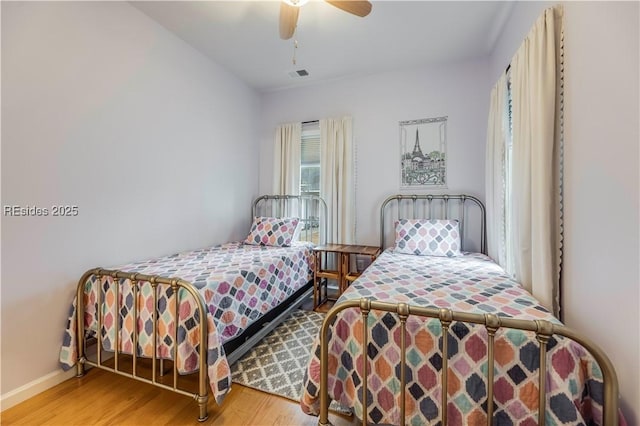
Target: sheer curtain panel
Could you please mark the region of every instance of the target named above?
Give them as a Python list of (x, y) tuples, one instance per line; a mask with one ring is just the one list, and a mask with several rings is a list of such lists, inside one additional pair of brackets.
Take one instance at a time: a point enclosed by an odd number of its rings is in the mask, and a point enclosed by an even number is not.
[(559, 280), (561, 256), (561, 204), (560, 160), (562, 137), (562, 62), (563, 14), (560, 6), (544, 10), (511, 62), (512, 119), (513, 131), (512, 173), (512, 240), (515, 278), (547, 307), (557, 315), (559, 311)]
[(277, 127), (274, 142), (274, 177), (273, 188), (274, 194), (282, 195), (284, 194), (295, 195), (299, 194), (300, 188), (301, 141), (301, 123), (294, 123), (284, 124)]
[(341, 119), (324, 119), (320, 120), (321, 155), (320, 190), (321, 197), (326, 201), (328, 208), (327, 224), (328, 228), (328, 243), (354, 244), (355, 240), (355, 194), (354, 165), (354, 150), (352, 124), (352, 117), (345, 117)]

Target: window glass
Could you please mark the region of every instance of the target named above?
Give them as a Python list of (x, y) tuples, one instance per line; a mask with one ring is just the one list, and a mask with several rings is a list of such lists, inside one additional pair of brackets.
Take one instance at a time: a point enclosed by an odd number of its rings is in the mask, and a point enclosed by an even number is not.
[(300, 194), (320, 195), (320, 134), (318, 121), (313, 123), (304, 124), (302, 129), (301, 144)]
[[(320, 131), (318, 122), (303, 124), (301, 138), (301, 154), (300, 177), (300, 194), (320, 196)], [(311, 241), (315, 243), (319, 243), (319, 212), (313, 211), (303, 212), (303, 216), (308, 218), (303, 225), (302, 240)]]

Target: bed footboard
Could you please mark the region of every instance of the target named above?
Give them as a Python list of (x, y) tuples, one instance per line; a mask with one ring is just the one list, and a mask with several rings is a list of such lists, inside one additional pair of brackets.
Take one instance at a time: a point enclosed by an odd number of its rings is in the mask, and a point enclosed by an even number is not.
[[(202, 422), (208, 419), (207, 404), (209, 399), (207, 369), (207, 312), (203, 298), (195, 287), (189, 282), (179, 279), (97, 268), (86, 272), (78, 283), (76, 297), (76, 320), (77, 378), (84, 375), (86, 366), (96, 367), (181, 394), (193, 397), (197, 401), (199, 408), (198, 421)], [(178, 387), (178, 346), (179, 314), (180, 302), (184, 300), (180, 290), (185, 290), (195, 303), (195, 319), (199, 321), (198, 376), (197, 392), (193, 393)], [(88, 341), (90, 340), (85, 325), (85, 289), (92, 276), (99, 284), (94, 303), (97, 308), (95, 317), (97, 324), (95, 336), (96, 348), (95, 359), (90, 360), (87, 354)], [(121, 286), (133, 295), (133, 301), (129, 308), (133, 326), (131, 351), (123, 351), (121, 347), (121, 334), (123, 325), (120, 319), (124, 305), (120, 303), (121, 295)], [(138, 348), (140, 334), (139, 329), (140, 324), (148, 323), (150, 319), (152, 323), (152, 355), (143, 357), (146, 363), (150, 357), (151, 367), (150, 377), (144, 377), (141, 372)], [(158, 342), (170, 333), (172, 341), (172, 382), (164, 378), (164, 358), (158, 352)], [(146, 319), (141, 318), (138, 305), (140, 286), (149, 283), (153, 293), (153, 303), (151, 317)], [(114, 329), (114, 340), (108, 353), (114, 357), (104, 358), (103, 338), (105, 322), (105, 312)], [(171, 289), (171, 295), (174, 299), (174, 310), (165, 309), (160, 313), (158, 291), (163, 285)], [(173, 323), (173, 330), (161, 334), (159, 324), (160, 315), (164, 316), (164, 322)], [(112, 314), (113, 308), (109, 308), (107, 303), (115, 304), (115, 321)], [(129, 371), (123, 371), (124, 357)]]
[[(338, 304), (328, 312), (322, 325), (320, 337), (320, 387), (319, 391), (320, 407), (318, 424), (322, 426), (330, 425), (328, 418), (329, 396), (328, 391), (329, 329), (338, 314), (348, 308), (359, 308), (362, 316), (362, 329), (363, 341), (361, 349), (368, 346), (367, 338), (369, 331), (367, 321), (369, 313), (373, 310), (393, 313), (397, 315), (400, 323), (400, 354), (404, 354), (400, 359), (400, 424), (405, 425), (406, 370), (407, 366), (406, 345), (406, 322), (410, 314), (439, 320), (445, 337), (452, 322), (460, 322), (484, 326), (487, 333), (487, 401), (494, 401), (494, 377), (495, 345), (494, 338), (497, 331), (502, 328), (534, 332), (539, 346), (539, 371), (546, 374), (539, 374), (538, 392), (538, 424), (545, 425), (547, 374), (547, 344), (553, 335), (563, 336), (583, 346), (595, 359), (601, 370), (604, 387), (603, 394), (603, 424), (607, 426), (618, 426), (618, 384), (615, 370), (605, 353), (592, 342), (566, 327), (543, 320), (523, 320), (501, 317), (491, 314), (477, 314), (457, 312), (447, 309), (426, 308), (413, 306), (403, 303), (396, 304), (364, 299), (350, 300)], [(443, 338), (441, 352), (442, 358), (441, 377), (441, 407), (447, 407), (448, 389), (448, 357), (442, 354), (448, 354), (448, 338)], [(367, 362), (363, 362), (361, 367), (363, 416), (362, 423), (367, 425), (367, 378), (369, 374)], [(493, 420), (494, 403), (487, 403), (487, 425), (493, 425)], [(442, 409), (440, 416), (441, 424), (447, 425), (447, 409)]]

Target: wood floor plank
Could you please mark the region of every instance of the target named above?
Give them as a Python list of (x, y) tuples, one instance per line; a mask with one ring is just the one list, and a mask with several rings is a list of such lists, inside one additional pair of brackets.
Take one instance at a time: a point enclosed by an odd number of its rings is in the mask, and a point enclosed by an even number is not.
[[(0, 424), (5, 425), (80, 425), (84, 426), (95, 425), (201, 425), (280, 425), (311, 426), (317, 424), (317, 418), (303, 413), (298, 403), (273, 395), (235, 384), (222, 405), (218, 406), (212, 398), (209, 402), (209, 419), (201, 424), (197, 421), (198, 407), (193, 399), (131, 379), (94, 368), (82, 378), (73, 378), (0, 413)], [(357, 425), (355, 418), (330, 414), (331, 423), (336, 426)]]
[[(97, 369), (90, 369), (83, 378), (73, 378), (0, 413), (0, 424), (5, 425), (77, 425), (81, 426), (122, 425), (172, 425), (238, 425), (265, 426), (278, 425), (313, 426), (317, 424), (317, 417), (307, 415), (301, 411), (299, 403), (250, 388), (235, 384), (220, 407), (211, 397), (208, 405), (209, 419), (202, 423), (197, 422), (198, 406), (193, 399), (122, 376)], [(336, 426), (345, 426), (358, 424), (355, 418), (330, 413), (330, 422)], [(331, 308), (332, 303), (326, 303), (315, 310), (325, 312)], [(305, 308), (313, 309), (311, 300)], [(126, 358), (121, 363), (126, 365)]]

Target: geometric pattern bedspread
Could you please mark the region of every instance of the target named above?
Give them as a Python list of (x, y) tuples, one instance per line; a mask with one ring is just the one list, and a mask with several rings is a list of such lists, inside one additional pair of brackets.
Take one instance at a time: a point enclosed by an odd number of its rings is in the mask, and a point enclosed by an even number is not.
[[(230, 387), (230, 370), (223, 348), (224, 343), (237, 336), (250, 325), (310, 281), (313, 264), (312, 243), (294, 242), (291, 247), (277, 247), (252, 245), (234, 242), (110, 268), (131, 273), (138, 273), (169, 278), (177, 277), (190, 282), (201, 292), (208, 313), (207, 362), (209, 379), (214, 398), (220, 404)], [(115, 300), (115, 285), (111, 276), (99, 279), (93, 274), (86, 280), (84, 296), (85, 316), (85, 329), (88, 335), (97, 336), (97, 291), (101, 289), (101, 299), (106, 306), (103, 310), (102, 345), (105, 350), (113, 351), (116, 340), (116, 317), (120, 323), (120, 352), (133, 354), (134, 329), (133, 304), (134, 295), (128, 279), (119, 279), (119, 302)], [(199, 365), (199, 319), (196, 314), (196, 303), (183, 288), (178, 293), (179, 307), (177, 368), (180, 374), (191, 373), (197, 370)], [(176, 323), (173, 319), (177, 301), (170, 286), (158, 284), (158, 338), (156, 349), (158, 358), (172, 359)], [(153, 352), (153, 291), (150, 283), (140, 280), (137, 303), (138, 317), (137, 328), (139, 334), (137, 352), (139, 356), (151, 357)], [(64, 369), (70, 369), (77, 361), (76, 343), (75, 299), (71, 308), (60, 354), (60, 361)]]
[[(338, 301), (361, 298), (462, 311), (523, 319), (542, 319), (560, 323), (525, 290), (488, 257), (474, 252), (452, 258), (401, 254), (387, 250), (345, 291)], [(581, 345), (556, 335), (548, 342), (546, 424), (601, 424), (603, 392), (601, 372), (596, 363)], [(494, 421), (501, 425), (537, 425), (539, 348), (533, 332), (500, 329), (495, 336)], [(448, 333), (448, 425), (486, 424), (487, 408), (487, 335), (485, 327), (453, 322)], [(410, 316), (406, 324), (406, 424), (432, 424), (441, 412), (442, 329), (439, 320)], [(400, 324), (396, 315), (372, 310), (368, 318), (368, 421), (376, 423), (400, 424), (400, 356)], [(329, 332), (328, 397), (351, 409), (362, 420), (362, 369), (364, 360), (360, 350), (363, 339), (360, 308), (348, 308), (337, 316)], [(317, 338), (305, 376), (301, 407), (305, 413), (316, 415), (319, 411), (320, 346)]]

